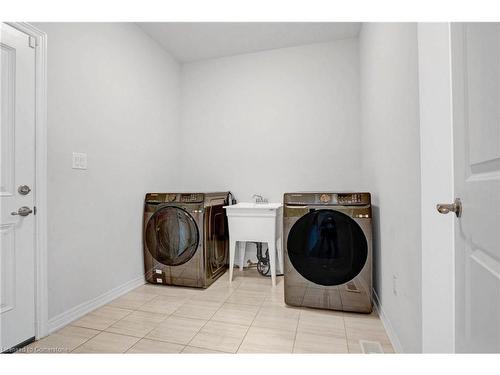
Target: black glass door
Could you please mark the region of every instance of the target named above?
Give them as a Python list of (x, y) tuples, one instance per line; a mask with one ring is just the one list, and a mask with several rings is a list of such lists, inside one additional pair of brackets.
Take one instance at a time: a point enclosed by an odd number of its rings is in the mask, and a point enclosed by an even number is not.
[(348, 216), (340, 212), (332, 210), (316, 210), (302, 216), (291, 228), (287, 241), (288, 256), (295, 269), (306, 279), (317, 284), (327, 286), (343, 284), (357, 276), (364, 266), (367, 258), (368, 252), (367, 242), (362, 230), (356, 222)]
[(168, 266), (175, 266), (183, 264), (193, 257), (198, 247), (199, 241), (199, 232), (195, 221), (191, 215), (186, 211), (178, 207), (164, 207), (155, 212), (148, 222), (146, 228), (145, 234), (147, 247), (153, 257), (158, 261)]
[(228, 240), (227, 218), (225, 214), (225, 210), (222, 205), (215, 205), (211, 206), (208, 206), (205, 211), (205, 250), (207, 270), (207, 277), (211, 278), (221, 273), (225, 268), (227, 262), (229, 241)]

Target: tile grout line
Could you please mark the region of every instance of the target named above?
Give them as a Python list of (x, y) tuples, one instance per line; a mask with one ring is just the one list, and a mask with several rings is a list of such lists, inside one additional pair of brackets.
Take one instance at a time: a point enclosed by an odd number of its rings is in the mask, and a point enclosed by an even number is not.
[(258, 309), (249, 326), (248, 326), (246, 331), (241, 341), (236, 350), (235, 354), (237, 354), (239, 351), (250, 329), (255, 321), (256, 318), (260, 312), (264, 303), (265, 299), (264, 300), (261, 304), (260, 304)]
[(252, 321), (248, 327), (242, 340), (235, 353), (236, 354), (237, 354), (241, 347), (250, 329), (254, 323), (257, 317), (261, 311), (265, 303), (266, 299), (268, 296), (266, 296), (259, 306), (259, 308)]
[[(71, 353), (79, 347), (84, 344), (88, 341), (100, 334), (103, 331), (96, 330), (94, 330), (99, 332), (85, 340), (84, 342), (78, 345), (70, 351), (68, 352)], [(48, 337), (53, 335), (57, 335), (57, 333), (55, 333), (53, 334), (46, 337)], [(86, 327), (81, 327), (75, 326), (74, 327), (80, 328), (84, 328)], [(71, 325), (68, 325), (61, 329), (63, 329), (67, 327)], [(87, 327), (86, 329), (88, 329)]]
[(302, 314), (302, 310), (299, 310), (299, 317), (298, 317), (295, 331), (293, 343), (292, 348), (292, 354), (294, 353), (296, 342), (297, 334), (298, 332), (298, 328)]
[[(96, 311), (104, 307), (108, 307), (121, 310), (126, 310), (130, 311), (126, 315), (112, 323), (103, 329), (91, 328), (75, 324), (76, 321), (69, 324), (57, 331), (59, 331), (69, 326), (96, 331), (98, 332), (68, 352), (73, 352), (101, 333), (107, 333), (122, 336), (130, 337), (139, 339), (126, 350), (127, 351), (143, 339), (163, 322), (173, 315), (180, 307), (190, 300), (195, 297), (195, 293), (190, 297), (173, 312), (169, 314), (164, 314), (167, 316), (159, 322), (150, 330), (146, 334), (141, 337), (134, 336), (132, 335), (107, 331), (111, 327), (136, 312), (153, 313), (157, 312), (138, 310), (146, 304), (165, 295), (158, 293), (143, 293), (141, 294), (152, 295), (153, 297), (134, 308), (109, 305), (113, 302), (122, 297), (118, 297), (114, 300), (109, 302), (103, 306), (95, 309), (84, 315), (85, 316), (93, 314)], [(234, 292), (239, 286), (239, 284), (226, 298), (214, 314), (223, 306), (226, 301)], [(150, 284), (144, 284), (130, 291), (133, 292), (142, 287)], [(149, 340), (171, 343), (173, 342), (151, 339)], [(57, 332), (56, 332), (48, 336), (57, 335)], [(156, 314), (163, 315), (161, 312)], [(208, 321), (205, 324), (214, 316), (212, 315)], [(178, 345), (178, 343), (172, 343)]]
[[(231, 324), (246, 328), (245, 332), (237, 348), (235, 353), (238, 353), (250, 330), (254, 325), (259, 315), (268, 307), (283, 307), (281, 302), (275, 305), (273, 290), (263, 288), (262, 293), (257, 287), (257, 290), (246, 290), (247, 282), (252, 282), (252, 276), (246, 280), (244, 278), (235, 287), (228, 290), (228, 284), (221, 284), (214, 289), (214, 299), (210, 298), (211, 292), (206, 294), (209, 298), (198, 300), (202, 305), (206, 302), (216, 302), (220, 304), (208, 318), (204, 319), (176, 315), (177, 311), (190, 301), (196, 301), (197, 297), (202, 297), (208, 289), (191, 294), (187, 297), (183, 297), (182, 294), (176, 295), (145, 293), (155, 295), (152, 298), (139, 304), (135, 307), (131, 308), (116, 306), (109, 306), (109, 303), (101, 307), (108, 307), (129, 312), (103, 329), (92, 328), (81, 326), (71, 323), (60, 329), (59, 331), (69, 326), (91, 330), (97, 332), (69, 352), (74, 352), (103, 332), (115, 335), (129, 337), (137, 340), (123, 352), (127, 352), (136, 345), (160, 325), (171, 317), (178, 317), (189, 320), (205, 320), (203, 324), (186, 344), (153, 338), (146, 338), (152, 341), (169, 343), (178, 345), (182, 353), (188, 347), (210, 350), (222, 353), (227, 353), (222, 350), (202, 347), (191, 344), (194, 339), (206, 326), (210, 322), (217, 322)], [(126, 319), (136, 312), (166, 315), (158, 322), (152, 324), (152, 328), (140, 337), (124, 333), (118, 333), (107, 331), (111, 327)], [(221, 309), (228, 304), (251, 306), (257, 306), (256, 311), (250, 324), (232, 323), (214, 320), (214, 318)], [(168, 314), (150, 311), (140, 310), (143, 306), (161, 297), (185, 298), (185, 300), (172, 312)], [(262, 300), (257, 304), (248, 304), (237, 302), (228, 302), (229, 298), (239, 291), (253, 293), (262, 295)], [(295, 350), (298, 332), (298, 328), (306, 310), (300, 308), (295, 328), (292, 349), (292, 354)], [(346, 325), (346, 319), (348, 315), (342, 312), (341, 316), (342, 318), (344, 337), (348, 353), (352, 353), (348, 338), (348, 331)], [(218, 299), (218, 288), (222, 295), (222, 299)], [(99, 308), (90, 312), (84, 316), (93, 314)], [(139, 323), (145, 322), (139, 318)], [(268, 301), (271, 306), (266, 306)], [(58, 335), (56, 332), (51, 335)]]
[(177, 342), (169, 341), (165, 340), (161, 340), (153, 338), (146, 338), (146, 336), (159, 326), (162, 322), (166, 321), (168, 318), (173, 317), (179, 317), (184, 319), (193, 320), (206, 320), (197, 318), (187, 317), (179, 315), (175, 315), (175, 312), (180, 309), (183, 305), (194, 298), (194, 295), (189, 298), (175, 310), (171, 313), (163, 320), (159, 323), (150, 331), (142, 338), (145, 338), (154, 341), (170, 343), (180, 345), (184, 345), (185, 348), (199, 332), (211, 319), (217, 312), (225, 303), (225, 302), (234, 291), (233, 290), (224, 300), (221, 305), (214, 313), (205, 323), (205, 324), (198, 329), (195, 333), (192, 339), (186, 344), (180, 344)]
[[(187, 346), (191, 346), (189, 345), (200, 332), (211, 320), (215, 315), (224, 305), (229, 298), (241, 285), (241, 282), (230, 294), (230, 295), (226, 297), (226, 298), (222, 303), (220, 307), (216, 310), (199, 330), (197, 331), (196, 332), (186, 345)], [(236, 352), (234, 353), (229, 353), (231, 354), (235, 354)], [(200, 348), (203, 349), (207, 349), (205, 348)]]
[[(161, 295), (155, 294), (155, 297), (154, 297), (140, 305), (135, 309), (133, 310), (128, 314), (114, 322), (103, 330), (97, 330), (100, 332), (85, 341), (81, 344), (74, 348), (71, 352), (73, 352), (77, 349), (82, 346), (90, 340), (94, 338), (98, 335), (104, 332), (124, 336), (137, 338), (137, 336), (133, 336), (125, 334), (120, 334), (112, 332), (106, 331), (109, 328), (115, 324), (121, 321), (135, 312), (140, 311), (139, 308), (143, 306), (147, 303), (155, 299)], [(125, 351), (126, 352), (127, 351), (139, 341), (142, 339), (154, 329), (154, 328), (150, 331)], [(162, 322), (167, 319), (170, 315), (167, 315), (162, 321)], [(89, 329), (90, 328), (84, 327), (79, 327), (81, 328), (85, 328)], [(102, 307), (107, 306), (106, 304)], [(114, 308), (118, 308), (120, 307), (116, 307)], [(161, 322), (157, 324), (159, 325)], [(133, 291), (136, 289), (132, 290)], [(90, 314), (93, 312), (89, 313)]]
[[(194, 296), (194, 294), (189, 298), (176, 309), (165, 318), (146, 334), (143, 338), (144, 338), (148, 335), (162, 323), (165, 321), (169, 318), (174, 316), (176, 317), (180, 317), (185, 319), (200, 320), (202, 319), (198, 319), (186, 317), (175, 315), (175, 312), (179, 310), (183, 305), (189, 301), (191, 301)], [(161, 342), (165, 342), (180, 345), (184, 345), (183, 351), (188, 344), (183, 344), (175, 343), (170, 341), (158, 340), (151, 338), (147, 338), (150, 340)], [(195, 333), (193, 337), (205, 326), (208, 321)]]
[[(91, 339), (95, 337), (101, 333), (107, 333), (129, 337), (138, 338), (136, 342), (125, 351), (126, 352), (136, 345), (139, 341), (143, 339), (163, 322), (173, 315), (177, 309), (173, 312), (169, 314), (164, 314), (168, 315), (158, 323), (142, 337), (139, 337), (131, 335), (106, 331), (108, 329), (117, 323), (121, 321), (133, 313), (138, 311), (147, 313), (151, 313), (155, 314), (154, 312), (139, 310), (142, 306), (160, 297), (165, 296), (161, 294), (155, 294), (155, 297), (154, 297), (140, 305), (135, 309), (125, 316), (111, 324), (103, 330), (97, 330), (100, 332), (87, 340), (83, 343), (74, 348), (72, 352), (84, 344)], [(154, 341), (172, 343), (172, 344), (183, 345), (181, 344), (175, 343), (167, 341), (151, 339), (150, 340)], [(185, 303), (189, 301), (193, 297), (189, 297), (183, 304), (179, 306), (179, 308)], [(124, 309), (124, 308), (115, 307), (115, 308)], [(162, 313), (156, 313), (157, 314), (163, 315)], [(85, 328), (89, 329), (90, 328), (84, 327), (79, 328)]]
[(345, 337), (347, 350), (348, 353), (351, 354), (349, 343), (348, 337), (347, 334), (347, 330), (345, 322), (345, 314), (346, 313), (342, 312), (342, 319), (344, 330)]

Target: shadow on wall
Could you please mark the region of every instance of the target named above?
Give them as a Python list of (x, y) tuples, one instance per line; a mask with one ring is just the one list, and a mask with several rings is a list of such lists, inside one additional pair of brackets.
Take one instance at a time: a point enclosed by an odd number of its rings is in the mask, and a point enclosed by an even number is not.
[(378, 297), (380, 297), (379, 288), (379, 279), (378, 275), (381, 273), (380, 266), (381, 268), (380, 255), (380, 249), (381, 245), (380, 240), (380, 207), (372, 205), (372, 242), (373, 256), (372, 265), (373, 273), (373, 287)]

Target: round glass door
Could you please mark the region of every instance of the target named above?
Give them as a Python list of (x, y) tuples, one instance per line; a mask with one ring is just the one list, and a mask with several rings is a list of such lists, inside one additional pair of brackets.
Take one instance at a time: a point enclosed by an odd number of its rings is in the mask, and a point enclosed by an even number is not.
[(183, 264), (193, 257), (198, 247), (199, 241), (199, 232), (195, 221), (191, 215), (186, 211), (178, 207), (164, 207), (155, 212), (149, 220), (145, 229), (146, 244), (152, 256), (158, 261), (168, 266), (175, 266)]
[(348, 216), (340, 212), (332, 210), (316, 210), (302, 216), (291, 228), (287, 241), (287, 248), (289, 259), (296, 270), (306, 279), (317, 284), (327, 286), (338, 285), (348, 282), (358, 275), (364, 266), (367, 259), (368, 251), (367, 242), (362, 230), (356, 222)]

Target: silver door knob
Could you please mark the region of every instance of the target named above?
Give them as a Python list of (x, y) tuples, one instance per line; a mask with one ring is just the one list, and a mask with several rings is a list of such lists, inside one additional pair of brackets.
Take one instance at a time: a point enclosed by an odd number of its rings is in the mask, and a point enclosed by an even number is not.
[(22, 206), (24, 207), (19, 208), (17, 212), (11, 212), (11, 216), (12, 215), (27, 216), (33, 212), (33, 210), (26, 206)]
[(436, 208), (437, 208), (438, 212), (442, 214), (447, 214), (450, 212), (454, 212), (457, 217), (460, 217), (462, 212), (462, 206), (460, 198), (456, 198), (453, 204), (437, 204)]
[(25, 185), (20, 185), (18, 188), (18, 193), (22, 195), (26, 195), (30, 193), (31, 190), (29, 186)]

